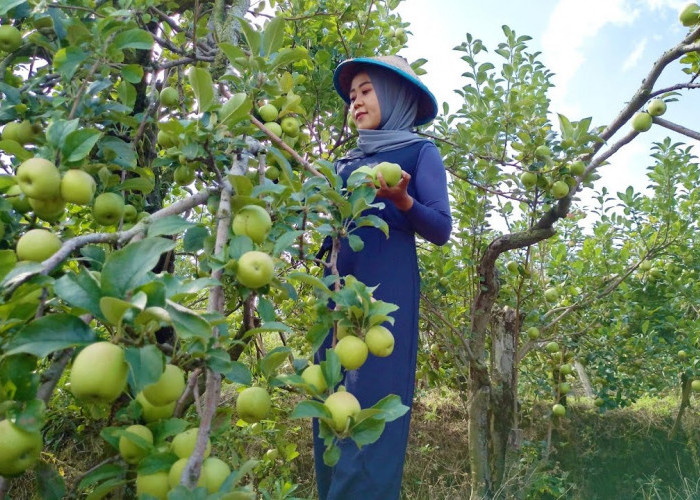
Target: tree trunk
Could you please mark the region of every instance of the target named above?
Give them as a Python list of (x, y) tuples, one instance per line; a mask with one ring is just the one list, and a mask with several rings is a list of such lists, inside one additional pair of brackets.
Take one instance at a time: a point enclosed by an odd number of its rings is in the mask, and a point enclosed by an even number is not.
[(494, 490), (498, 489), (504, 477), (506, 456), (509, 437), (515, 421), (516, 383), (516, 341), (519, 325), (516, 311), (507, 306), (501, 311), (494, 313), (491, 334), (492, 343), (491, 376), (491, 406), (490, 415), (491, 419), (492, 481)]

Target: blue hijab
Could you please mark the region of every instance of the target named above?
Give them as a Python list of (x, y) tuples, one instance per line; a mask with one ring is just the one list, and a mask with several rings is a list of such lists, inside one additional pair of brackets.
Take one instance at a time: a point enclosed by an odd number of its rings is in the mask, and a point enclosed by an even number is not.
[(376, 66), (367, 65), (361, 69), (368, 74), (377, 96), (381, 115), (378, 129), (362, 129), (358, 130), (359, 137), (356, 148), (350, 151), (341, 161), (360, 158), (380, 152), (395, 150), (409, 145), (413, 143), (425, 140), (410, 130), (416, 120), (418, 105), (418, 97), (412, 86), (406, 84), (402, 77), (395, 73)]

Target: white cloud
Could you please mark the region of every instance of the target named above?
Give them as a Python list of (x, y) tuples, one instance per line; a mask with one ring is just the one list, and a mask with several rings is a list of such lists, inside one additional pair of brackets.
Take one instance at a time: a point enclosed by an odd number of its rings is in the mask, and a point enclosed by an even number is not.
[(632, 7), (638, 3), (625, 0), (591, 0), (584, 2), (577, 0), (560, 0), (550, 16), (549, 23), (542, 36), (543, 56), (545, 64), (555, 73), (552, 81), (555, 85), (550, 94), (554, 109), (568, 116), (579, 116), (580, 112), (575, 105), (567, 101), (567, 90), (569, 83), (574, 77), (580, 66), (585, 62), (584, 47), (587, 40), (594, 37), (606, 24), (623, 25), (631, 24), (639, 14), (639, 9)]
[(628, 71), (636, 67), (636, 66), (641, 59), (647, 44), (647, 37), (641, 40), (623, 63), (622, 66), (622, 71)]

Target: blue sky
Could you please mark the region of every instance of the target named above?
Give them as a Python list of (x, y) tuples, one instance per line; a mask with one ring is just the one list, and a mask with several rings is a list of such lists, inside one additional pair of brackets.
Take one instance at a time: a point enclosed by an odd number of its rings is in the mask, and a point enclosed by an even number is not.
[[(491, 53), (503, 39), (501, 26), (506, 24), (518, 34), (531, 36), (530, 49), (542, 52), (541, 59), (548, 68), (554, 72), (551, 110), (576, 120), (591, 116), (595, 125), (604, 125), (610, 122), (637, 89), (653, 64), (664, 52), (682, 40), (688, 30), (678, 22), (678, 13), (688, 0), (489, 0), (404, 0), (398, 11), (404, 21), (410, 23), (408, 47), (399, 53), (411, 61), (420, 58), (429, 59), (425, 67), (429, 74), (421, 77), (436, 95), (439, 102), (447, 101), (454, 110), (459, 104), (459, 97), (452, 91), (464, 84), (460, 76), (467, 68), (458, 51), (451, 50), (465, 40), (466, 33), (483, 40)], [(610, 164), (598, 172), (604, 177), (595, 185), (598, 189), (603, 181), (611, 192), (622, 191), (630, 184), (637, 190), (643, 190), (647, 183), (645, 172), (650, 163), (649, 150), (652, 143), (668, 136), (679, 142), (694, 143), (691, 139), (654, 125), (651, 131), (641, 135), (615, 155)], [(700, 90), (682, 94), (680, 102), (669, 104), (665, 118), (696, 130), (700, 129)], [(664, 85), (688, 81), (688, 76), (680, 72), (680, 65), (676, 64), (660, 82)]]

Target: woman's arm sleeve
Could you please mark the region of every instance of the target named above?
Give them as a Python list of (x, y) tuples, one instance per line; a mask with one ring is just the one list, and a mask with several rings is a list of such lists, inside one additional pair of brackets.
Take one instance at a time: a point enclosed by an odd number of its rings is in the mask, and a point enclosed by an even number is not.
[(412, 225), (416, 233), (425, 239), (437, 245), (444, 245), (449, 239), (452, 226), (452, 222), (447, 189), (446, 174), (445, 168), (437, 147), (431, 143), (420, 150), (415, 173), (415, 184), (416, 194), (412, 207), (404, 214)]

